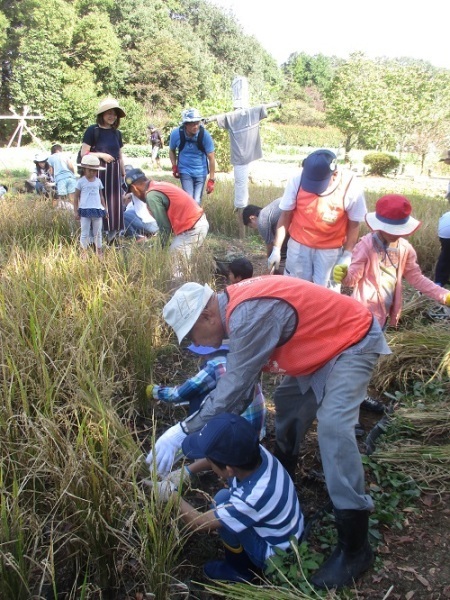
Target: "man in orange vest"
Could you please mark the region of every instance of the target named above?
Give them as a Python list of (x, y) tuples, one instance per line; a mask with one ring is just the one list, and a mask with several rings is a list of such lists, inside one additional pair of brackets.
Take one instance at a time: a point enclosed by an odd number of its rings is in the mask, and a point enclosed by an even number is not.
[(267, 275), (242, 281), (217, 294), (206, 284), (186, 283), (178, 289), (163, 310), (164, 319), (174, 330), (180, 343), (187, 336), (194, 344), (219, 347), (225, 337), (230, 338), (226, 374), (220, 379), (216, 388), (205, 399), (198, 412), (172, 427), (159, 438), (147, 458), (149, 466), (155, 462), (158, 472), (163, 475), (169, 472), (186, 436), (201, 429), (214, 415), (224, 412), (241, 413), (261, 370), (284, 374), (276, 404), (276, 456), (293, 474), (301, 441), (307, 429), (317, 416), (319, 446), (327, 488), (334, 507), (338, 532), (338, 545), (329, 559), (312, 579), (315, 586), (323, 588), (343, 587), (349, 584), (373, 563), (373, 554), (368, 541), (368, 517), (374, 503), (366, 492), (363, 467), (354, 432), (360, 406), (379, 355), (390, 353), (381, 328), (368, 309), (353, 299), (297, 278)]
[(350, 264), (352, 250), (358, 240), (360, 224), (364, 219), (367, 210), (363, 191), (356, 178), (349, 170), (338, 168), (336, 155), (329, 150), (320, 149), (305, 157), (300, 174), (289, 181), (280, 203), (281, 214), (278, 224), (272, 252), (268, 259), (269, 272), (277, 268), (280, 262), (281, 247), (287, 233), (290, 233), (284, 274), (307, 280), (340, 292), (340, 286), (332, 281), (331, 275), (334, 264)]
[(171, 234), (175, 235), (170, 243), (170, 251), (184, 254), (185, 260), (190, 258), (193, 248), (201, 246), (208, 232), (209, 225), (203, 210), (192, 197), (179, 187), (170, 183), (164, 182), (150, 181), (139, 167), (127, 171), (125, 181), (128, 191), (132, 193), (147, 204), (150, 211), (158, 225), (162, 243), (166, 244)]

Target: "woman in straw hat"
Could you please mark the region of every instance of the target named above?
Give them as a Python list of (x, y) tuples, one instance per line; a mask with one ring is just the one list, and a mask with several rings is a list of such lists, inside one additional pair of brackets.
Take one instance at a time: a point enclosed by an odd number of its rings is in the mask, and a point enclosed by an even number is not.
[(122, 197), (122, 182), (125, 176), (124, 164), (121, 150), (123, 146), (122, 137), (119, 127), (121, 118), (126, 116), (125, 111), (119, 106), (119, 102), (113, 98), (106, 98), (100, 102), (97, 111), (97, 124), (89, 126), (84, 134), (81, 150), (82, 157), (88, 154), (95, 156), (101, 161), (101, 165), (105, 167), (104, 171), (99, 174), (104, 187), (104, 193), (108, 209), (108, 218), (104, 218), (104, 230), (108, 232), (108, 242), (111, 243), (115, 238), (118, 232), (124, 228)]
[(74, 211), (76, 220), (80, 221), (81, 228), (80, 243), (83, 258), (87, 258), (87, 251), (89, 244), (91, 229), (97, 256), (102, 258), (102, 220), (108, 215), (103, 191), (103, 184), (98, 176), (99, 172), (106, 171), (105, 167), (101, 167), (100, 163), (100, 159), (93, 155), (89, 154), (82, 157), (81, 162), (77, 166), (81, 167), (83, 171), (83, 176), (77, 181), (74, 199)]

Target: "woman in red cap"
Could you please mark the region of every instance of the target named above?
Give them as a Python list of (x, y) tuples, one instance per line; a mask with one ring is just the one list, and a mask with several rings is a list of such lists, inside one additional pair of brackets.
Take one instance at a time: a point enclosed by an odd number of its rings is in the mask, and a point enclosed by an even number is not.
[(450, 292), (434, 283), (422, 273), (417, 261), (417, 255), (413, 247), (404, 237), (412, 234), (421, 226), (421, 222), (411, 216), (411, 204), (405, 196), (390, 194), (382, 197), (377, 201), (375, 212), (367, 213), (366, 221), (372, 232), (362, 237), (354, 249), (350, 266), (336, 265), (333, 270), (333, 279), (347, 287), (353, 287), (353, 297), (369, 308), (382, 327), (386, 327), (388, 323), (393, 326), (397, 326), (401, 314), (402, 304), (402, 277), (413, 287), (425, 295), (445, 305), (450, 307)]

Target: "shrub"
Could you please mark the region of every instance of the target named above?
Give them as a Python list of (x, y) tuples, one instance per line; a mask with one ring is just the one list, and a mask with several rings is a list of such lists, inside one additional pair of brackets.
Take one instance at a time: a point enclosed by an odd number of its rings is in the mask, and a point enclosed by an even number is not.
[(370, 170), (369, 173), (372, 175), (381, 176), (385, 176), (390, 172), (398, 168), (401, 161), (396, 157), (392, 155), (378, 152), (370, 153), (365, 156), (363, 160), (364, 164), (368, 165)]

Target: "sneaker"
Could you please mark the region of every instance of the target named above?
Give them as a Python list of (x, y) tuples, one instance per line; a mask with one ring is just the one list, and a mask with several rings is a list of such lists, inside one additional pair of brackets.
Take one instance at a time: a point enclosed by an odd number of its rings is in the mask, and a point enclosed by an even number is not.
[(371, 396), (367, 395), (361, 404), (361, 408), (372, 412), (381, 413), (385, 413), (385, 405), (375, 398)]

